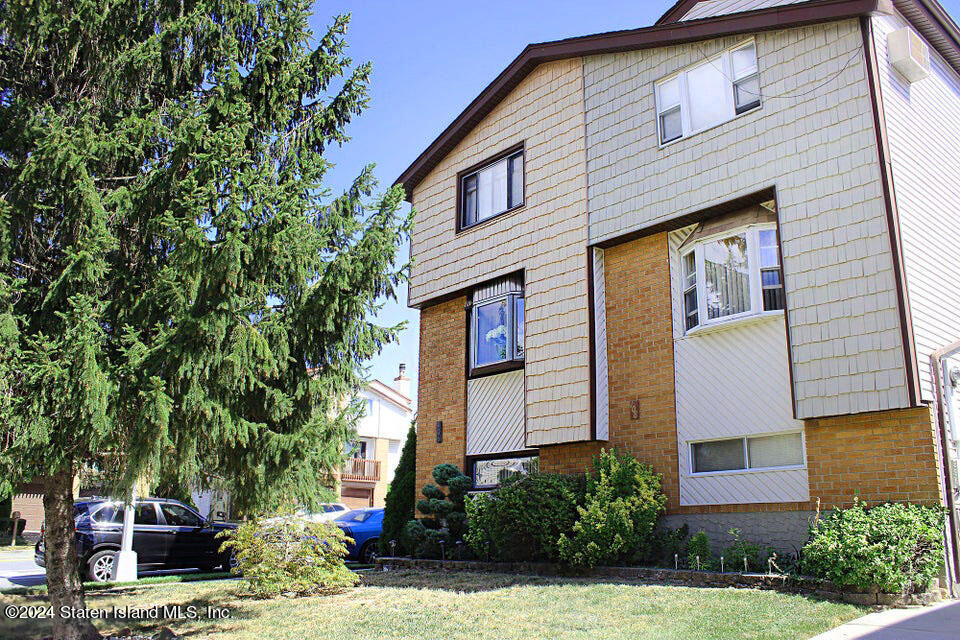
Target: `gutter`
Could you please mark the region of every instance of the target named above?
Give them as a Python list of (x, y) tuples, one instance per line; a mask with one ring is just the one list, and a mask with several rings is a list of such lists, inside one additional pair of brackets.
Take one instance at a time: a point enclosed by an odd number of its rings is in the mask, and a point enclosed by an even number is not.
[[(953, 391), (950, 379), (951, 373), (948, 369), (948, 359), (952, 356), (960, 354), (960, 340), (932, 353), (930, 358), (934, 381), (935, 400), (937, 407), (937, 418), (940, 429), (940, 458), (942, 473), (942, 486), (948, 511), (944, 534), (945, 540), (945, 556), (949, 591), (953, 598), (957, 598), (956, 586), (960, 572), (960, 515), (957, 502), (960, 495), (960, 488), (952, 470), (958, 468), (957, 453), (950, 442), (960, 440), (960, 416), (956, 416), (953, 407)], [(951, 439), (951, 430), (956, 437)]]

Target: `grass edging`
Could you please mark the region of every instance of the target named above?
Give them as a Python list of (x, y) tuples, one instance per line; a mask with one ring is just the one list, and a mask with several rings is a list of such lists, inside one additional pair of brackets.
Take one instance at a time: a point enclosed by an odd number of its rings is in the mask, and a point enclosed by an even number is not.
[[(234, 579), (238, 577), (229, 572), (207, 572), (203, 573), (179, 574), (159, 576), (153, 576), (141, 578), (135, 581), (111, 582), (83, 582), (84, 593), (109, 591), (116, 588), (135, 586), (147, 586), (161, 584), (181, 583)], [(43, 595), (47, 593), (47, 584), (28, 587), (19, 587), (0, 590), (0, 595)]]
[(396, 557), (378, 557), (375, 561), (377, 570), (411, 569), (441, 571), (489, 572), (547, 576), (565, 576), (630, 579), (647, 582), (700, 587), (726, 587), (764, 589), (787, 593), (809, 595), (825, 599), (860, 605), (874, 605), (900, 607), (932, 604), (943, 599), (939, 587), (920, 594), (888, 594), (873, 590), (844, 590), (831, 582), (811, 577), (779, 574), (741, 573), (634, 567), (597, 567), (590, 569), (576, 569), (557, 564), (534, 562), (506, 562), (420, 559)]

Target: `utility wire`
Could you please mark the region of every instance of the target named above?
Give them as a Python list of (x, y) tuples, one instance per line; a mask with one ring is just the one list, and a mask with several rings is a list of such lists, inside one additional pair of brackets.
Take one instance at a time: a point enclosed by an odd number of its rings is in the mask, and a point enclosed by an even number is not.
[[(798, 98), (814, 92), (827, 85), (841, 75), (860, 54), (863, 50), (863, 46), (861, 43), (846, 61), (840, 70), (823, 82), (809, 89), (799, 93), (789, 92), (769, 96), (764, 94), (750, 91), (744, 88), (739, 89), (744, 93), (756, 96), (762, 100), (773, 99)], [(709, 59), (697, 43), (696, 48), (704, 59), (712, 66), (728, 81), (732, 84), (737, 83), (727, 76), (722, 69), (718, 68), (710, 58)]]

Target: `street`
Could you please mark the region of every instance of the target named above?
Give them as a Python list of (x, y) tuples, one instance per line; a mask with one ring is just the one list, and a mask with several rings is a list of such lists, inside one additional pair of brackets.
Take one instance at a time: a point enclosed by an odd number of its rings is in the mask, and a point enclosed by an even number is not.
[[(0, 552), (0, 592), (12, 588), (27, 587), (45, 584), (46, 579), (45, 570), (34, 562), (34, 550), (29, 550), (10, 552)], [(144, 571), (138, 572), (138, 577), (145, 577), (197, 572), (197, 569), (190, 568), (186, 569), (175, 569)]]

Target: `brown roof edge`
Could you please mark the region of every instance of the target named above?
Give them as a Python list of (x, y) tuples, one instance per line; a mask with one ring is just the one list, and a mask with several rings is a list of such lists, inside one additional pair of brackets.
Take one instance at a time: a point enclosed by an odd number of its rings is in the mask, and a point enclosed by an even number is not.
[(662, 15), (655, 23), (655, 25), (674, 23), (678, 21), (696, 5), (701, 0), (678, 0), (675, 4)]
[(680, 24), (665, 24), (637, 29), (610, 32), (528, 45), (466, 108), (420, 155), (394, 182), (405, 186), (407, 200), (411, 202), (413, 189), (496, 104), (539, 64), (560, 59), (657, 47), (750, 32), (786, 28), (888, 12), (892, 9), (891, 0), (813, 0), (802, 4), (785, 5), (736, 14), (713, 17)]

